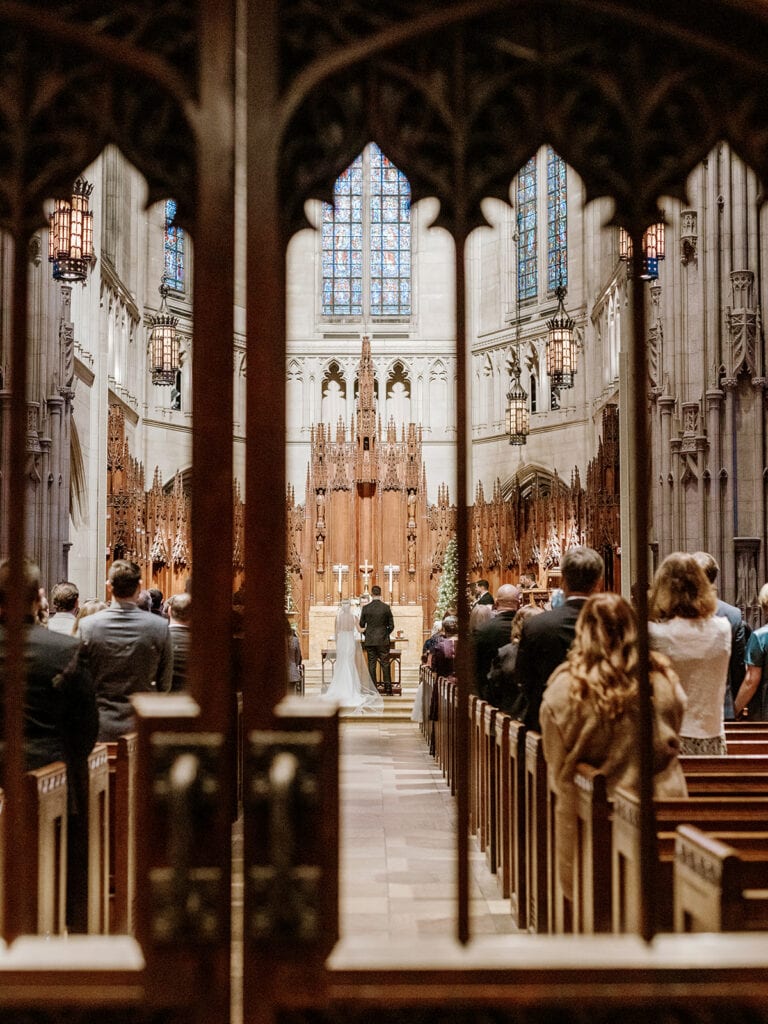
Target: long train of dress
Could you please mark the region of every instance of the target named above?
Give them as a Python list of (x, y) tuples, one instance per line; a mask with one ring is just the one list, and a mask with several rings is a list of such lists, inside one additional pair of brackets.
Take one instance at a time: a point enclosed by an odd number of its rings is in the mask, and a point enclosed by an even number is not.
[(384, 704), (383, 698), (376, 688), (369, 674), (365, 657), (355, 628), (356, 622), (348, 602), (344, 602), (337, 615), (335, 644), (336, 656), (332, 680), (322, 699), (337, 701), (342, 715), (358, 715), (382, 711)]

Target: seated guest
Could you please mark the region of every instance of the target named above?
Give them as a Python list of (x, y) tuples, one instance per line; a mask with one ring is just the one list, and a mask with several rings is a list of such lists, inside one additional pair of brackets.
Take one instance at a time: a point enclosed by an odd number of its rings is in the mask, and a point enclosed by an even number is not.
[[(748, 641), (746, 655), (746, 674), (735, 699), (735, 714), (739, 717), (749, 705), (749, 717), (758, 720), (768, 720), (768, 688), (765, 684), (768, 680), (768, 624), (753, 631)], [(758, 598), (764, 620), (768, 615), (768, 584), (764, 584), (760, 591)]]
[(154, 614), (167, 618), (168, 618), (163, 605), (163, 594), (161, 590), (157, 588), (149, 588), (148, 592), (151, 600), (150, 611)]
[(493, 604), (476, 603), (471, 609), (469, 619), (469, 626), (470, 634), (474, 636), (481, 627), (490, 619), (494, 617), (495, 613)]
[(433, 624), (431, 635), (424, 642), (422, 650), (421, 660), (422, 664), (427, 664), (431, 652), (442, 637), (442, 619), (436, 619)]
[(173, 667), (171, 687), (172, 693), (187, 689), (187, 669), (191, 640), (191, 620), (192, 616), (191, 601), (191, 595), (187, 593), (172, 595), (168, 602), (169, 626), (173, 656)]
[(77, 586), (71, 582), (60, 582), (55, 585), (51, 592), (51, 602), (53, 609), (53, 613), (49, 618), (48, 627), (51, 631), (69, 634), (73, 633), (77, 613), (79, 609), (79, 592)]
[(497, 613), (478, 628), (473, 637), (474, 645), (475, 677), (476, 691), (482, 699), (490, 700), (491, 696), (488, 692), (488, 673), (498, 649), (509, 642), (511, 626), (520, 602), (520, 593), (517, 587), (511, 584), (502, 584), (497, 591), (496, 602)]
[(587, 597), (601, 588), (604, 570), (603, 558), (590, 547), (578, 546), (567, 550), (561, 562), (562, 583), (565, 599), (562, 605), (526, 621), (523, 627), (515, 668), (515, 684), (521, 695), (517, 713), (528, 729), (539, 731), (539, 707), (547, 681), (552, 673), (565, 659), (575, 634), (576, 620)]
[[(87, 928), (88, 774), (87, 759), (95, 743), (98, 727), (98, 715), (92, 679), (87, 659), (78, 640), (71, 636), (50, 631), (36, 622), (41, 590), (39, 569), (29, 561), (24, 567), (24, 582), (28, 612), (25, 629), (26, 680), (24, 707), (25, 759), (27, 771), (39, 768), (56, 761), (63, 761), (67, 767), (68, 799), (67, 852), (67, 925), (71, 931), (85, 932)], [(4, 621), (9, 579), (8, 562), (0, 563), (0, 689), (4, 686), (6, 646)], [(0, 717), (4, 707), (0, 699)]]
[(687, 705), (681, 728), (681, 752), (685, 754), (726, 754), (726, 746), (723, 713), (725, 689), (727, 684), (731, 645), (731, 626), (727, 619), (716, 615), (716, 594), (696, 558), (690, 554), (676, 551), (664, 559), (654, 577), (649, 604), (649, 644), (669, 658), (687, 696)]
[[(618, 786), (637, 790), (639, 772), (638, 723), (637, 622), (635, 610), (622, 596), (612, 593), (600, 593), (587, 599), (577, 619), (575, 637), (565, 662), (552, 675), (544, 691), (540, 711), (541, 728), (545, 757), (556, 791), (556, 844), (559, 875), (565, 896), (571, 898), (577, 798), (574, 777), (576, 765), (582, 761), (605, 774), (609, 797)], [(666, 657), (651, 653), (651, 682), (653, 687), (655, 796), (686, 796), (686, 785), (677, 756), (679, 749), (678, 735), (685, 707), (685, 695)]]
[(428, 660), (428, 665), (439, 677), (447, 677), (455, 674), (455, 658), (458, 628), (458, 618), (452, 614), (447, 614), (442, 621), (442, 637), (431, 650)]

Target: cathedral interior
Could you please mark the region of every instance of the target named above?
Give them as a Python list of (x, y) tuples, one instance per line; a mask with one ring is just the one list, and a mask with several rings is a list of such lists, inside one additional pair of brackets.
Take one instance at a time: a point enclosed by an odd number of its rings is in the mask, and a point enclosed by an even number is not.
[[(517, 584), (525, 574), (544, 595), (558, 585), (562, 555), (583, 543), (604, 556), (606, 589), (644, 596), (655, 568), (670, 551), (709, 551), (720, 565), (719, 592), (754, 628), (763, 625), (757, 594), (768, 579), (768, 353), (761, 311), (768, 284), (766, 212), (768, 8), (756, 0), (635, 4), (586, 0), (392, 4), (283, 2), (38, 5), (22, 1), (0, 5), (0, 227), (0, 553), (17, 577), (25, 555), (39, 564), (46, 589), (72, 579), (84, 598), (104, 598), (106, 573), (117, 558), (139, 563), (145, 584), (173, 595), (195, 580), (191, 689), (177, 704), (139, 708), (136, 929), (129, 935), (34, 942), (24, 901), (31, 871), (10, 837), (31, 827), (21, 759), (21, 588), (9, 610), (0, 1021), (227, 1021), (230, 1016), (232, 809), (241, 800), (245, 873), (244, 975), (240, 1021), (505, 1021), (640, 1013), (765, 1017), (765, 935), (654, 936), (653, 911), (643, 904), (639, 937), (515, 935), (516, 945), (473, 943), (467, 909), (472, 736), (466, 714), (456, 724), (456, 921), (426, 958), (388, 949), (362, 964), (329, 962), (338, 932), (339, 719), (311, 702), (286, 701), (285, 616), (300, 638), (310, 698), (319, 687), (332, 619), (342, 599), (365, 600), (377, 584), (396, 613), (404, 686), (416, 690), (422, 644), (439, 612), (447, 549), (457, 542), (459, 580)], [(178, 750), (199, 750), (216, 798), (174, 832), (163, 772)], [(301, 798), (267, 798), (274, 760), (290, 750), (307, 782)], [(233, 708), (231, 622), (233, 594), (244, 600), (242, 702)], [(642, 877), (647, 883), (657, 862), (649, 774), (640, 796)], [(161, 935), (157, 904), (185, 898), (187, 910)], [(460, 651), (457, 707), (469, 700), (469, 653)], [(459, 586), (459, 635), (468, 634), (468, 600)], [(215, 922), (205, 935), (195, 903)], [(300, 867), (285, 866), (298, 844)]]

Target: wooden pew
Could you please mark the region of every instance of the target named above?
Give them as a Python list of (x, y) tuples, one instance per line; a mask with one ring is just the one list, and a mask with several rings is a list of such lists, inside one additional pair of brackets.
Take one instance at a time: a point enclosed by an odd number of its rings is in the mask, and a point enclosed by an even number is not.
[(595, 768), (581, 763), (576, 768), (575, 781), (577, 796), (577, 816), (573, 872), (574, 881), (572, 931), (587, 934), (610, 932), (612, 927), (611, 878), (611, 829), (612, 805), (608, 798), (605, 776)]
[(513, 913), (519, 930), (523, 931), (528, 929), (528, 886), (527, 863), (526, 822), (526, 790), (527, 784), (526, 761), (526, 729), (522, 722), (510, 718), (509, 729), (509, 757), (506, 769), (506, 783), (510, 797), (509, 806), (511, 836), (509, 849), (511, 897)]
[(486, 702), (476, 695), (471, 695), (468, 703), (469, 725), (469, 774), (470, 782), (469, 805), (469, 828), (471, 836), (476, 834), (480, 831), (481, 813), (481, 793), (482, 789), (481, 772), (481, 753), (483, 729), (482, 724)]
[(481, 784), (479, 834), (480, 849), (485, 852), (487, 865), (493, 874), (496, 870), (496, 782), (494, 746), (495, 742), (495, 723), (498, 709), (490, 704), (485, 704), (482, 712), (480, 741), (480, 780)]
[(511, 866), (509, 853), (511, 845), (511, 799), (509, 783), (509, 740), (510, 716), (498, 710), (495, 721), (493, 746), (494, 770), (496, 782), (494, 815), (496, 824), (494, 860), (502, 897), (506, 900), (510, 895)]
[(26, 773), (27, 825), (22, 840), (30, 858), (32, 866), (30, 882), (36, 903), (37, 933), (41, 935), (64, 934), (66, 926), (67, 821), (68, 817), (67, 794), (67, 773), (65, 763), (59, 761)]
[[(680, 824), (693, 824), (714, 834), (731, 831), (760, 831), (764, 828), (768, 813), (768, 796), (742, 796), (735, 789), (734, 796), (697, 796), (675, 799), (660, 799), (655, 801), (659, 862), (655, 878), (657, 889), (655, 902), (659, 913), (658, 928), (663, 931), (671, 931), (673, 923), (672, 912), (673, 903), (672, 884), (675, 831)], [(639, 923), (639, 801), (635, 794), (618, 789), (613, 802), (612, 855), (612, 894), (613, 932), (637, 931)]]
[(92, 934), (106, 934), (109, 930), (110, 863), (110, 813), (108, 749), (106, 744), (100, 743), (95, 746), (88, 758), (88, 932)]
[[(611, 832), (612, 804), (607, 795), (605, 780), (600, 772), (588, 765), (580, 764), (576, 768), (577, 810), (577, 826), (574, 856), (574, 886), (573, 931), (581, 933), (605, 932), (612, 930), (611, 853)], [(766, 770), (762, 774), (758, 769), (762, 759), (732, 759), (726, 756), (682, 758), (690, 796), (768, 795), (768, 762), (762, 760)]]
[(710, 835), (693, 826), (682, 825), (677, 828), (674, 867), (674, 928), (676, 932), (768, 930), (768, 832), (747, 833), (743, 832), (721, 833), (716, 836)]
[(111, 934), (134, 934), (136, 887), (136, 779), (137, 733), (127, 733), (115, 742), (107, 743), (110, 787), (109, 805), (110, 896), (111, 902), (109, 921)]
[(527, 731), (525, 739), (525, 852), (527, 894), (528, 898), (527, 931), (545, 933), (549, 925), (548, 888), (548, 872), (547, 773), (541, 735), (533, 731)]

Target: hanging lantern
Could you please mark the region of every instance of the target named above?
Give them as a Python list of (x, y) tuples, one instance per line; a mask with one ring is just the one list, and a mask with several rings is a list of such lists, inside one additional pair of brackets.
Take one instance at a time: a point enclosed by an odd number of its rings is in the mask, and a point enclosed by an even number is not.
[(176, 329), (179, 319), (169, 313), (167, 307), (167, 297), (169, 289), (163, 277), (159, 290), (161, 297), (161, 305), (158, 313), (150, 317), (150, 337), (149, 335), (152, 384), (169, 387), (175, 383), (180, 364), (180, 344)]
[(525, 445), (530, 431), (530, 422), (527, 392), (521, 387), (519, 371), (515, 376), (514, 382), (507, 396), (508, 404), (506, 416), (506, 428), (510, 445)]
[(95, 258), (93, 244), (93, 214), (89, 209), (89, 200), (94, 187), (84, 179), (78, 178), (74, 185), (71, 200), (55, 199), (53, 212), (49, 215), (49, 260), (53, 265), (53, 279), (66, 282), (84, 282), (87, 277), (89, 265)]
[[(658, 278), (658, 265), (665, 257), (665, 225), (663, 220), (649, 226), (643, 235), (643, 258), (641, 271), (639, 276), (641, 280), (654, 280)], [(619, 256), (622, 261), (631, 262), (633, 255), (633, 248), (631, 236), (624, 228), (619, 227)]]
[(576, 346), (574, 331), (575, 322), (566, 314), (563, 300), (568, 291), (560, 284), (555, 293), (558, 299), (558, 307), (554, 317), (547, 322), (548, 334), (546, 345), (546, 369), (552, 386), (558, 388), (569, 388), (573, 386), (575, 372)]

